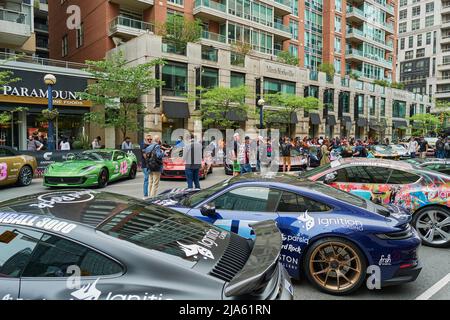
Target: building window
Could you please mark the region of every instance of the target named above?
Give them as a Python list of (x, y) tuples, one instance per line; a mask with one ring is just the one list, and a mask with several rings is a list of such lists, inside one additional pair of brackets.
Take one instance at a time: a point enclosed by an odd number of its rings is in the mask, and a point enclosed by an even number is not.
[(405, 33), (407, 30), (407, 22), (403, 22), (399, 24), (399, 33)]
[(400, 41), (400, 49), (403, 50), (405, 49), (405, 38), (401, 38)]
[(291, 33), (293, 38), (296, 40), (298, 40), (298, 22), (295, 20), (291, 20), (289, 21), (290, 31)]
[(412, 16), (415, 17), (420, 15), (420, 11), (421, 11), (420, 5), (418, 6), (416, 6), (412, 8)]
[(340, 74), (341, 72), (341, 59), (337, 58), (335, 58), (334, 61), (334, 66), (336, 74)]
[(380, 101), (380, 116), (384, 117), (385, 116), (386, 104), (386, 100), (385, 98), (381, 98)]
[(66, 35), (64, 35), (62, 39), (62, 57), (66, 57), (68, 54), (68, 36)]
[(205, 60), (216, 62), (218, 61), (218, 49), (215, 48), (211, 46), (202, 46), (202, 59)]
[(416, 30), (420, 29), (420, 19), (415, 19), (413, 20), (412, 21), (412, 29), (413, 31)]
[(168, 96), (185, 96), (187, 93), (187, 65), (172, 62), (168, 62), (163, 66), (162, 73), (162, 80), (164, 81), (163, 90), (163, 95)]
[(430, 45), (431, 43), (431, 32), (427, 32), (426, 35), (426, 45)]
[(80, 28), (76, 29), (76, 48), (79, 48), (83, 46), (84, 42), (84, 25), (82, 22), (80, 25)]
[(341, 17), (337, 16), (335, 16), (335, 32), (339, 32), (339, 33), (343, 32), (340, 30), (342, 30), (341, 23)]
[(402, 20), (407, 18), (407, 11), (408, 13), (407, 9), (404, 9), (400, 11), (399, 15), (399, 19)]
[(182, 6), (184, 5), (184, 1), (182, 0), (167, 0), (167, 2), (178, 5)]
[(416, 52), (416, 58), (420, 58), (425, 56), (425, 49), (423, 48), (419, 49), (417, 49)]
[[(335, 0), (335, 10), (338, 12), (342, 12), (342, 1), (340, 0)], [(295, 0), (294, 1), (295, 3)]]
[(422, 44), (422, 34), (418, 34), (420, 35), (417, 35), (417, 45), (418, 47), (422, 46), (423, 42)]
[(414, 44), (413, 43), (414, 38), (413, 36), (409, 36), (408, 39), (408, 48), (412, 48)]
[(341, 52), (341, 39), (339, 37), (335, 37), (334, 46), (334, 52), (339, 53)]
[(407, 5), (408, 4), (408, 0), (400, 0), (400, 6), (402, 7)]
[(292, 15), (299, 17), (298, 16), (298, 1), (291, 1)]
[(405, 59), (413, 59), (414, 55), (414, 54), (413, 50), (409, 50), (411, 51), (406, 51), (405, 54)]
[(241, 73), (233, 72), (231, 72), (230, 81), (230, 87), (233, 88), (240, 87), (245, 85), (245, 74)]
[(397, 100), (394, 100), (393, 103), (393, 112), (392, 116), (398, 118), (405, 118), (406, 116), (406, 102)]
[(430, 27), (434, 25), (434, 15), (429, 15), (431, 16), (427, 16), (425, 19), (425, 27)]
[(206, 89), (209, 89), (217, 87), (219, 83), (219, 76), (218, 69), (208, 68), (207, 69), (206, 67), (202, 69), (201, 80), (201, 86)]
[(298, 46), (294, 44), (290, 44), (289, 47), (289, 53), (294, 56), (297, 57), (298, 57)]
[(295, 88), (296, 84), (295, 83), (279, 80), (267, 78), (265, 78), (264, 81), (264, 94), (275, 94), (280, 92), (282, 93), (291, 94), (295, 94), (296, 92)]
[(426, 4), (426, 13), (433, 12), (434, 10), (434, 2), (430, 2)]

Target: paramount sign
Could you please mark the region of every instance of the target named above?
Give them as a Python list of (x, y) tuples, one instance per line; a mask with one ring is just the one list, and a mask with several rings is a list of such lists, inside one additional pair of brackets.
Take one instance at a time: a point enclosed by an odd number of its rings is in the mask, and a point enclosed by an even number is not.
[[(5, 85), (3, 88), (3, 95), (9, 95), (22, 97), (26, 97), (41, 98), (48, 99), (48, 90), (40, 89), (31, 89), (24, 87), (14, 87)], [(53, 99), (74, 100), (82, 100), (79, 94), (75, 92), (69, 91), (57, 90), (53, 90)]]

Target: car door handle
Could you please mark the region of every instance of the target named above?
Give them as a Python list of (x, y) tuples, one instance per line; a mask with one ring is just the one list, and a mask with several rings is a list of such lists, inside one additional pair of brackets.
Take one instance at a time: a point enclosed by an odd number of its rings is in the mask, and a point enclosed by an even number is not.
[(378, 195), (383, 195), (387, 193), (385, 192), (373, 192), (373, 194)]

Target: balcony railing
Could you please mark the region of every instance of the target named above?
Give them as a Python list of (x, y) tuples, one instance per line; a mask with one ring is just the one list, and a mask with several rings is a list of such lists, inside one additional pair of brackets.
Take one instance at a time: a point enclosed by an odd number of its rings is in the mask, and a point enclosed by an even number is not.
[(347, 9), (347, 14), (354, 13), (363, 17), (365, 17), (364, 11), (356, 7), (350, 6)]
[(0, 9), (0, 20), (5, 21), (12, 22), (20, 24), (30, 25), (30, 24), (27, 18), (27, 14), (25, 13), (12, 10), (4, 9)]
[(288, 0), (276, 0), (274, 1), (285, 6), (290, 7), (291, 7), (291, 2)]
[(222, 43), (226, 43), (226, 36), (219, 34), (218, 34), (203, 30), (202, 33), (202, 38), (205, 39), (220, 42)]
[(164, 39), (162, 43), (162, 52), (166, 53), (175, 54), (186, 56), (187, 52), (187, 48), (184, 44), (180, 44), (176, 42)]
[(146, 31), (154, 32), (154, 25), (150, 23), (139, 20), (129, 18), (127, 17), (119, 16), (115, 18), (110, 22), (110, 30), (116, 29), (118, 27), (125, 27), (139, 30)]
[(57, 67), (75, 69), (84, 69), (88, 67), (86, 64), (76, 63), (72, 62), (64, 61), (49, 59), (42, 58), (30, 56), (17, 55), (5, 53), (0, 53), (0, 61), (5, 60), (11, 62), (18, 62), (29, 63), (44, 66)]
[(196, 0), (194, 6), (194, 8), (201, 7), (205, 7), (220, 11), (226, 13), (226, 5), (221, 3), (216, 2), (211, 0)]
[(310, 80), (314, 81), (318, 81), (319, 72), (314, 70), (310, 70), (309, 77)]
[(387, 68), (392, 68), (392, 61), (386, 60), (374, 55), (366, 54), (363, 53), (363, 51), (356, 49), (349, 49), (351, 50), (347, 50), (346, 53), (347, 55), (351, 55), (358, 56), (358, 57), (371, 59), (371, 60), (376, 61), (382, 64)]
[(286, 26), (279, 22), (274, 22), (274, 28), (282, 31), (290, 33), (290, 28), (287, 26)]

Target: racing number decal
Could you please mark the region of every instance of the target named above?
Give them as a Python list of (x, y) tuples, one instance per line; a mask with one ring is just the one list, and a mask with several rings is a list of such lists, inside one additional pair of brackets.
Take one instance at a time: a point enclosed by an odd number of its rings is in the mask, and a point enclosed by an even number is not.
[(125, 175), (128, 171), (128, 165), (127, 161), (123, 161), (122, 163), (121, 161), (120, 168), (120, 174)]
[(6, 180), (6, 179), (8, 176), (8, 168), (7, 163), (0, 163), (0, 181)]

